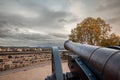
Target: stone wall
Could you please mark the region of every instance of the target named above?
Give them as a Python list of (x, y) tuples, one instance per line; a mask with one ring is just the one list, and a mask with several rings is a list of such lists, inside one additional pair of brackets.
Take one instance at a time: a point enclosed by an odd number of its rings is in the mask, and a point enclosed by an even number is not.
[[(0, 47), (0, 71), (2, 71), (12, 69), (19, 68), (21, 67), (34, 65), (43, 63), (47, 61), (50, 61), (51, 59), (52, 54), (51, 50), (52, 52), (51, 48), (38, 48), (32, 47), (34, 48), (22, 47)], [(62, 60), (66, 60), (68, 59), (67, 54), (68, 56), (68, 51), (64, 50), (59, 50), (60, 55)]]
[(38, 64), (42, 64), (40, 63), (51, 60), (51, 54), (49, 53), (38, 53), (36, 54), (10, 54), (0, 55), (0, 71), (11, 69), (22, 67), (27, 66)]

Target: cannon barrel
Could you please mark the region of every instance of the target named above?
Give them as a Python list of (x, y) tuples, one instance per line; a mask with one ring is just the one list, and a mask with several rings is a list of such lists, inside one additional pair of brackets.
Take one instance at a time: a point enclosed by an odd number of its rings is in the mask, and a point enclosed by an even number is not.
[(64, 43), (64, 47), (68, 50), (71, 51), (75, 54), (79, 56), (81, 60), (83, 60), (85, 63), (93, 73), (97, 76), (98, 80), (120, 80), (120, 50), (118, 50), (107, 48), (95, 46), (85, 44), (75, 43), (71, 41), (67, 41)]

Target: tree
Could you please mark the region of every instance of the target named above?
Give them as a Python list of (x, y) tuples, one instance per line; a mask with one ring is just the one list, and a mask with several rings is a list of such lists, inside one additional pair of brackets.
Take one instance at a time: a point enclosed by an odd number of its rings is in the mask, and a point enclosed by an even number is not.
[(76, 29), (72, 29), (71, 31), (71, 35), (69, 35), (69, 39), (73, 41), (74, 42), (78, 41), (77, 40), (76, 33)]
[[(111, 29), (110, 25), (105, 22), (105, 21), (100, 18), (95, 19), (91, 17), (87, 17), (89, 18), (84, 19), (81, 23), (77, 24), (77, 27), (71, 30), (71, 34), (69, 35), (69, 39), (75, 42), (85, 43), (93, 45), (105, 46), (112, 45), (117, 45), (118, 41), (116, 40), (120, 39), (120, 37), (119, 37), (114, 34), (109, 35), (111, 34), (109, 34), (111, 30)], [(108, 41), (110, 42), (107, 42), (108, 40), (114, 41), (110, 39), (117, 39), (113, 42)], [(108, 45), (103, 45), (103, 44), (107, 44)], [(105, 40), (106, 40), (107, 40), (106, 43)]]
[(110, 34), (108, 38), (104, 39), (104, 37), (101, 42), (101, 46), (114, 46), (119, 45), (120, 41), (120, 37), (117, 35), (113, 33), (111, 34)]

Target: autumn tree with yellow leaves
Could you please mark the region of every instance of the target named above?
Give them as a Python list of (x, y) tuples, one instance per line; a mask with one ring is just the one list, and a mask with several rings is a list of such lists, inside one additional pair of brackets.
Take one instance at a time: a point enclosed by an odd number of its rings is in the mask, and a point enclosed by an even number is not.
[(75, 42), (85, 43), (88, 44), (92, 45), (105, 46), (114, 46), (119, 45), (120, 39), (120, 37), (117, 35), (113, 33), (111, 33), (111, 29), (110, 25), (105, 22), (105, 21), (100, 18), (94, 19), (96, 18), (89, 17), (85, 19), (81, 22), (82, 23), (77, 24), (77, 27), (71, 30), (71, 34), (69, 35), (69, 39)]

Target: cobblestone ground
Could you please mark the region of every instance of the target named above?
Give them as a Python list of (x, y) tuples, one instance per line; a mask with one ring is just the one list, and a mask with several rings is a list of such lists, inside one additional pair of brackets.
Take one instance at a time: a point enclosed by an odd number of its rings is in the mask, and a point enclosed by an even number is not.
[[(35, 67), (37, 66), (32, 66), (32, 68), (27, 69), (28, 67), (27, 67), (22, 70), (20, 69), (15, 70), (17, 71), (11, 71), (13, 70), (6, 72), (8, 71), (3, 72), (0, 76), (0, 80), (44, 80), (44, 79), (47, 75), (51, 75), (51, 65), (49, 62), (48, 64), (41, 66), (37, 67), (39, 66)], [(67, 64), (67, 62), (63, 62), (62, 65), (64, 73), (69, 71)]]

